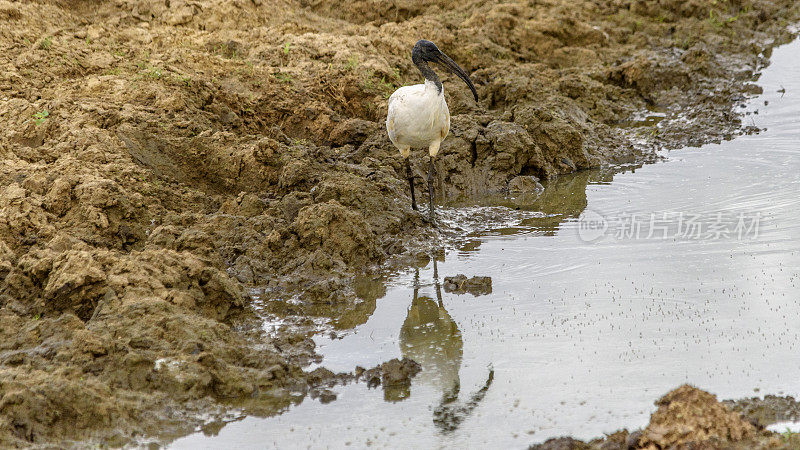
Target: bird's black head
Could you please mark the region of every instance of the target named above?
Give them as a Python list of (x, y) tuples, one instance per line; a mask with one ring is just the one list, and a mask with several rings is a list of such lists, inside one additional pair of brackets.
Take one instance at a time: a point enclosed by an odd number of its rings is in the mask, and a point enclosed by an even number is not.
[(418, 60), (429, 62), (437, 62), (440, 54), (442, 53), (436, 45), (431, 41), (422, 39), (422, 40), (417, 41), (412, 50), (412, 59), (416, 64)]
[(440, 87), (440, 83), (438, 78), (434, 72), (428, 67), (427, 62), (433, 62), (439, 64), (450, 71), (455, 74), (465, 82), (472, 92), (476, 103), (479, 99), (475, 88), (468, 75), (464, 72), (462, 68), (440, 50), (433, 42), (424, 39), (417, 41), (412, 51), (412, 61), (418, 67), (425, 77), (425, 78), (435, 82)]

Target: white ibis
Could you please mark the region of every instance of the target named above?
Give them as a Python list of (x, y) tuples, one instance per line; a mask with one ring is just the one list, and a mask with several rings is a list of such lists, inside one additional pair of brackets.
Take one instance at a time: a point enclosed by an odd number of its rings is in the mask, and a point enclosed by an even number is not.
[(454, 73), (464, 81), (473, 93), (476, 103), (478, 98), (475, 88), (468, 75), (450, 58), (440, 51), (433, 42), (426, 40), (419, 40), (412, 49), (412, 60), (425, 78), (425, 83), (409, 86), (404, 86), (396, 90), (389, 99), (386, 126), (390, 140), (399, 150), (404, 159), (411, 192), (412, 208), (417, 210), (412, 173), (409, 158), (411, 148), (429, 148), (430, 164), (428, 175), (429, 205), (430, 221), (435, 224), (433, 175), (434, 169), (434, 159), (439, 151), (440, 145), (450, 130), (450, 114), (444, 95), (443, 86), (437, 75), (429, 66), (428, 62), (435, 62)]

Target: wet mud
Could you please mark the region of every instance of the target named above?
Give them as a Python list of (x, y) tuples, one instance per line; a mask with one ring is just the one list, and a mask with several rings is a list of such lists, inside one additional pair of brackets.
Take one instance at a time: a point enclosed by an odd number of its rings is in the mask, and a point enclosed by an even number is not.
[(766, 395), (763, 397), (754, 397), (736, 400), (728, 400), (724, 402), (729, 408), (740, 413), (758, 427), (762, 427), (781, 422), (796, 422), (800, 421), (800, 403), (791, 396), (785, 396)]
[(329, 389), (339, 385), (355, 382), (361, 382), (366, 384), (368, 388), (382, 387), (386, 401), (400, 401), (408, 396), (412, 379), (421, 371), (421, 366), (413, 360), (405, 357), (401, 359), (396, 358), (369, 369), (357, 366), (353, 372), (347, 373), (335, 373), (323, 367), (314, 370), (308, 373), (307, 382), (310, 388), (309, 395), (312, 399), (318, 399), (323, 403), (327, 403), (336, 399), (336, 394)]
[[(0, 2), (0, 274), (0, 446), (123, 444), (169, 441), (233, 410), (255, 415), (272, 415), (308, 396), (331, 402), (331, 393), (302, 368), (317, 358), (311, 336), (322, 322), (343, 330), (364, 322), (381, 294), (374, 281), (388, 269), (411, 266), (430, 250), (433, 237), (454, 245), (464, 236), (456, 226), (433, 230), (411, 207), (400, 159), (381, 126), (390, 92), (420, 79), (409, 58), (410, 45), (421, 36), (434, 41), (472, 75), (481, 99), (476, 105), (467, 91), (445, 78), (453, 125), (436, 165), (438, 202), (453, 202), (488, 195), (523, 194), (542, 199), (557, 195), (551, 177), (612, 163), (633, 163), (655, 159), (655, 150), (729, 138), (742, 131), (742, 120), (732, 108), (755, 90), (751, 80), (767, 63), (772, 47), (791, 38), (790, 26), (800, 15), (794, 1), (735, 0), (726, 2), (673, 1), (419, 2), (196, 1)], [(400, 360), (380, 369), (382, 386), (404, 386), (416, 366)], [(445, 427), (454, 422), (450, 411), (469, 411), (471, 403), (453, 406), (444, 399), (440, 416)], [(425, 191), (421, 154), (413, 157), (418, 192)], [(265, 331), (263, 316), (285, 318), (285, 325)], [(648, 110), (659, 118), (658, 129), (646, 126)], [(418, 299), (421, 318), (431, 305)]]
[(610, 450), (647, 449), (651, 450), (664, 449), (786, 449), (797, 448), (800, 442), (796, 434), (779, 435), (765, 430), (757, 424), (752, 424), (752, 417), (741, 414), (734, 408), (727, 406), (732, 402), (719, 402), (714, 395), (689, 385), (683, 385), (668, 393), (655, 402), (658, 409), (652, 414), (648, 426), (641, 430), (632, 431), (622, 430), (592, 441), (586, 442), (567, 437), (551, 439), (541, 444), (533, 445), (529, 449), (544, 450), (580, 450), (599, 449)]
[(444, 286), (445, 292), (459, 294), (469, 293), (476, 296), (491, 294), (492, 290), (492, 282), (491, 277), (485, 276), (475, 276), (468, 278), (462, 274), (446, 277), (444, 279)]

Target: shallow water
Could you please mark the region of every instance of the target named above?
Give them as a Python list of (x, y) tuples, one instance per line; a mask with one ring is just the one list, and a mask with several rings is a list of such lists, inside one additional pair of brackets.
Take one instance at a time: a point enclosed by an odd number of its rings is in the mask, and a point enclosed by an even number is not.
[[(172, 443), (175, 448), (364, 447), (524, 447), (562, 434), (587, 439), (625, 427), (632, 429), (646, 425), (658, 397), (682, 383), (690, 383), (728, 399), (767, 394), (800, 395), (800, 158), (800, 41), (777, 49), (759, 81), (765, 94), (748, 102), (746, 124), (766, 128), (761, 134), (745, 136), (721, 144), (671, 152), (665, 162), (617, 173), (587, 172), (551, 183), (533, 209), (544, 212), (500, 227), (475, 231), (462, 250), (450, 252), (437, 266), (439, 278), (457, 274), (492, 276), (494, 292), (484, 296), (456, 295), (435, 289), (433, 264), (393, 277), (366, 323), (339, 333), (340, 339), (317, 338), (324, 366), (335, 371), (352, 371), (356, 365), (369, 367), (406, 354), (424, 365), (403, 401), (386, 401), (384, 391), (357, 384), (334, 388), (339, 399), (326, 405), (308, 399), (276, 418), (247, 418), (225, 426), (214, 437), (198, 433)], [(490, 371), (495, 375), (484, 396), (474, 394), (487, 384)]]

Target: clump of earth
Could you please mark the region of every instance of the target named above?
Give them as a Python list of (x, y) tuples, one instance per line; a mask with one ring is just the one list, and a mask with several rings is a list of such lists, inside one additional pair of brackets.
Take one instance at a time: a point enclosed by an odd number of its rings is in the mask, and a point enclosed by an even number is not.
[(491, 277), (485, 276), (475, 276), (468, 278), (463, 274), (457, 274), (459, 275), (445, 277), (443, 286), (446, 292), (451, 293), (459, 294), (469, 293), (476, 296), (491, 294), (492, 290), (492, 282)]
[(753, 416), (743, 415), (731, 408), (728, 402), (719, 402), (714, 395), (690, 385), (683, 385), (666, 394), (656, 401), (658, 408), (651, 416), (649, 424), (644, 429), (632, 432), (622, 430), (586, 443), (569, 437), (551, 439), (541, 444), (531, 446), (530, 450), (616, 450), (645, 449), (649, 450), (670, 449), (785, 449), (796, 448), (800, 443), (797, 435), (781, 436), (763, 429)]
[[(157, 436), (178, 436), (192, 431), (207, 416), (235, 409), (258, 415), (272, 414), (314, 392), (304, 368), (315, 357), (312, 336), (322, 319), (344, 329), (361, 323), (379, 295), (368, 281), (386, 268), (413, 264), (437, 236), (445, 242), (454, 234), (433, 228), (411, 209), (401, 159), (382, 130), (387, 98), (395, 88), (421, 80), (408, 55), (417, 38), (431, 39), (471, 74), (481, 98), (477, 105), (463, 86), (444, 78), (453, 124), (436, 164), (438, 202), (523, 190), (546, 196), (537, 181), (609, 163), (638, 162), (654, 159), (654, 150), (730, 138), (742, 129), (733, 107), (757, 89), (750, 83), (767, 62), (772, 47), (793, 37), (788, 25), (800, 17), (800, 6), (790, 0), (644, 1), (553, 0), (545, 3), (478, 1), (327, 2), (242, 0), (70, 2), (0, 2), (0, 324), (0, 446), (130, 444)], [(264, 312), (293, 320), (269, 333), (262, 324)], [(638, 127), (637, 116), (653, 110), (665, 118), (655, 127)], [(422, 154), (412, 154), (418, 192), (424, 192)]]

